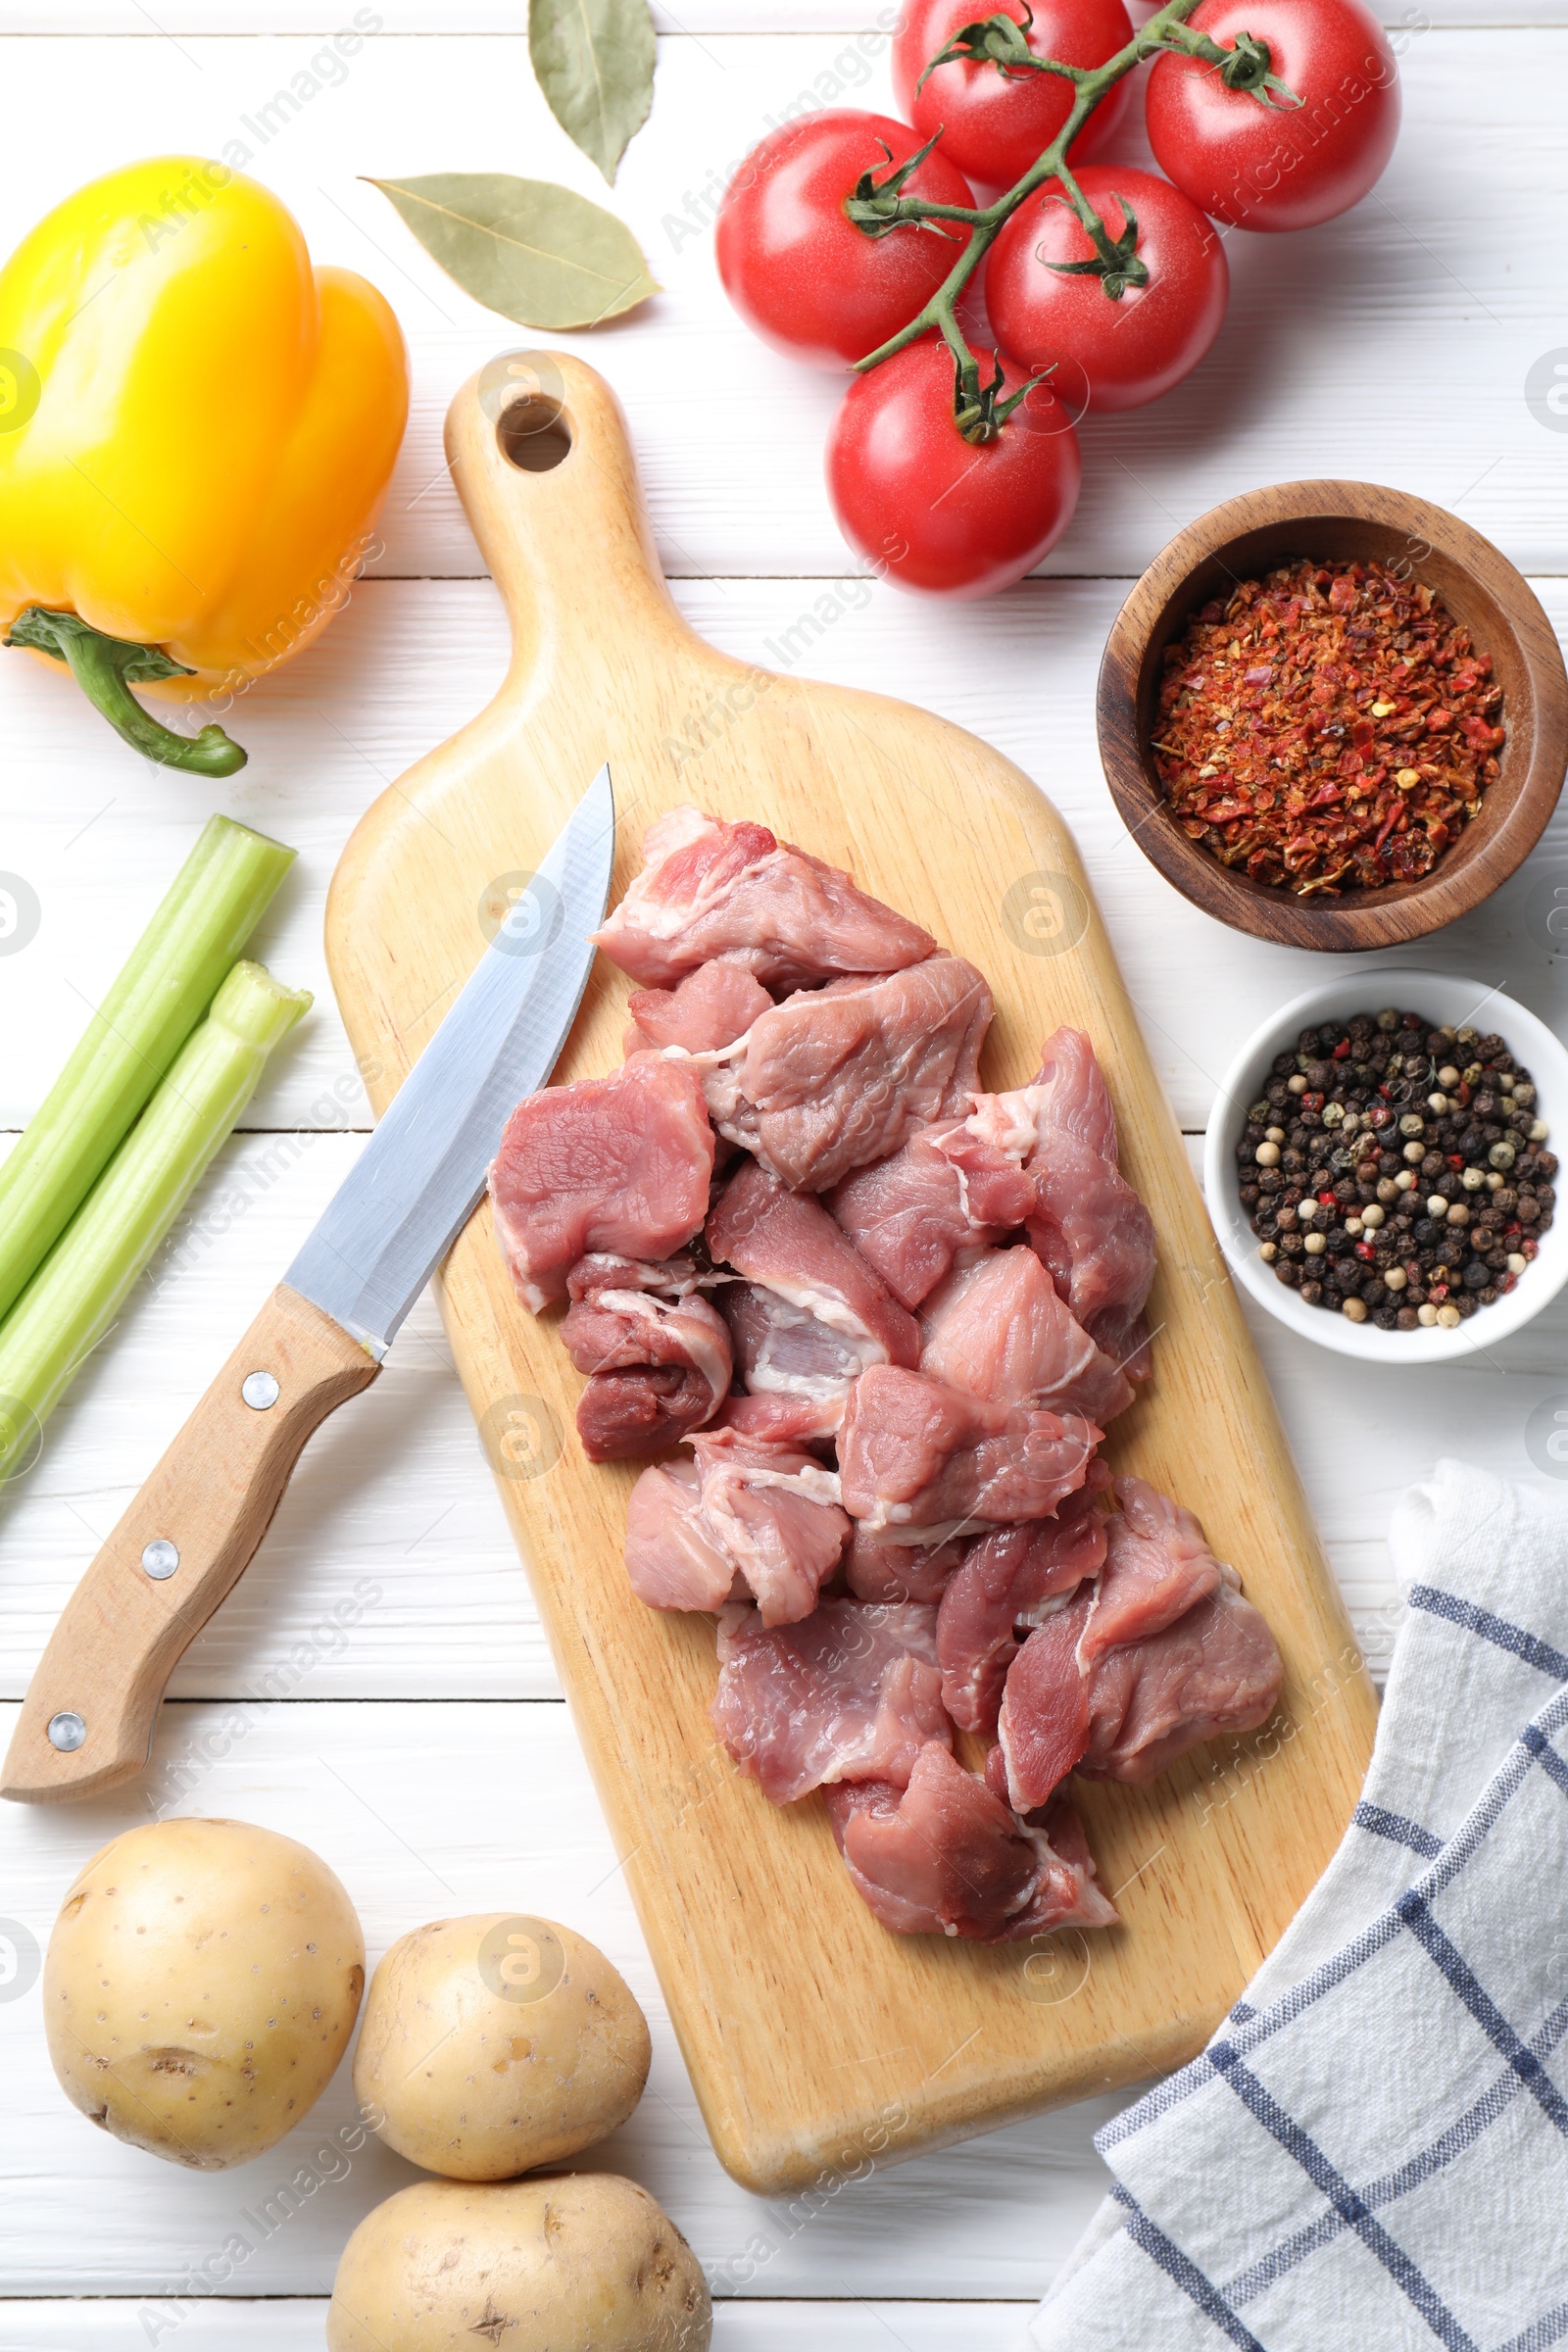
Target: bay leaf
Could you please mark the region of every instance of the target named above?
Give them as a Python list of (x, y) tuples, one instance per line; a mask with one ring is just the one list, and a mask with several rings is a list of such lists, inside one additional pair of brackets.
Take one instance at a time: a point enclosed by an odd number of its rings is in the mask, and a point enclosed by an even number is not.
[(656, 48), (654, 25), (648, 0), (529, 0), (529, 51), (539, 84), (555, 118), (612, 184), (625, 147), (646, 119), (652, 102)]
[(487, 307), (521, 324), (557, 330), (594, 325), (628, 311), (659, 290), (635, 240), (623, 223), (589, 200), (559, 185), (505, 174), (456, 172), (374, 180), (425, 250), (462, 288)]

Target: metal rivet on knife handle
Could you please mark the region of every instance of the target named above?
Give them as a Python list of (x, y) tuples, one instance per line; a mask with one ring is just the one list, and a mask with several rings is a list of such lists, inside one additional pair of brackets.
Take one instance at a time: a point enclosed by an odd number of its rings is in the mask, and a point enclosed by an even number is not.
[(74, 1752), (84, 1744), (87, 1735), (87, 1727), (80, 1713), (67, 1710), (56, 1713), (49, 1721), (47, 1735), (50, 1744), (59, 1751)]
[(253, 1409), (260, 1411), (269, 1409), (277, 1401), (280, 1392), (279, 1384), (274, 1375), (268, 1371), (259, 1369), (250, 1373), (241, 1385), (241, 1394), (244, 1402)]
[(174, 1544), (167, 1538), (157, 1538), (148, 1543), (141, 1553), (141, 1564), (148, 1577), (161, 1581), (172, 1576), (179, 1565), (179, 1552)]

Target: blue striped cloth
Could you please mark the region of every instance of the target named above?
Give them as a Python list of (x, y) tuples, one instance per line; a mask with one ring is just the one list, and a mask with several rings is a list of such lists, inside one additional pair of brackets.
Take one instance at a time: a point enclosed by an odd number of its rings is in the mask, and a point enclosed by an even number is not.
[(1111, 2192), (1026, 2333), (1029, 2352), (1541, 2352), (1568, 2341), (1568, 1515), (1554, 1501), (1448, 1461), (1397, 1505), (1390, 1539), (1404, 1607), (1365, 1792), (1341, 1848), (1290, 1930), (1202, 2054), (1103, 2129), (1097, 2143), (1114, 2179)]

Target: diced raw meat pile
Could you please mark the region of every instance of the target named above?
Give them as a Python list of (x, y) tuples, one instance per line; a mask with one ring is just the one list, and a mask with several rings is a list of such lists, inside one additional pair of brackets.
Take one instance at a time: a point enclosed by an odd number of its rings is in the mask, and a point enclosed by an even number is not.
[[(1058, 1028), (1028, 1086), (988, 1096), (977, 1080), (994, 1000), (981, 972), (836, 870), (760, 826), (680, 808), (649, 828), (643, 867), (596, 941), (635, 981), (621, 1069), (526, 1098), (510, 1119), (489, 1176), (497, 1238), (520, 1298), (535, 1312), (566, 1299), (561, 1337), (585, 1381), (576, 1425), (590, 1460), (647, 1459), (627, 1507), (626, 1561), (632, 1591), (650, 1606), (718, 1614), (717, 1734), (736, 1765), (781, 1805), (820, 1789), (852, 1883), (887, 1928), (996, 1942), (1116, 1922), (1063, 1787), (1068, 1777), (1142, 1783), (1202, 1740), (1262, 1724), (1278, 1700), (1282, 1663), (1269, 1630), (1188, 1510), (1136, 1478), (1112, 1478), (1097, 1449), (1152, 1369), (1146, 1302), (1155, 1267), (1152, 1220), (1121, 1171), (1114, 1109), (1088, 1037)], [(980, 1773), (954, 1751), (956, 1734), (991, 1741)]]

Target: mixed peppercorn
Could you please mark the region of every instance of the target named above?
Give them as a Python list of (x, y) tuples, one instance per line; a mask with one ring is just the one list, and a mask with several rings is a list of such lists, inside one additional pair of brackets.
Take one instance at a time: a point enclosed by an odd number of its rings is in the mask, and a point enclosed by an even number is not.
[(1491, 656), (1479, 654), (1432, 590), (1374, 562), (1320, 564), (1303, 559), (1238, 585), (1227, 601), (1207, 603), (1166, 653), (1153, 751), (1160, 782), (1184, 834), (1255, 879), (1304, 897), (1413, 879), (1430, 871), (1476, 811), (1499, 770), (1501, 689), (1494, 680)]
[(1517, 1065), (1500, 1036), (1434, 1025), (1418, 1012), (1387, 1009), (1301, 1031), (1295, 1051), (1279, 1054), (1236, 1148), (1242, 1202), (1274, 1275), (1308, 1303), (1386, 1330), (1456, 1325), (1515, 1288), (1553, 1218), (1556, 1165), (1529, 1071)]

